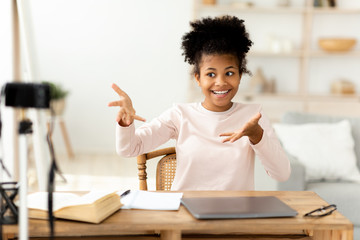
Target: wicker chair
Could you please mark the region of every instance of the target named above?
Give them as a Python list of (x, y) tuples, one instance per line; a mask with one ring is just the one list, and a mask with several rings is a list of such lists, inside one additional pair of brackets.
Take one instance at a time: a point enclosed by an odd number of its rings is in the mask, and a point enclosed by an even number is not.
[(156, 190), (170, 191), (172, 183), (173, 182), (176, 170), (176, 153), (174, 147), (169, 147), (171, 148), (166, 148), (157, 150), (137, 156), (137, 161), (138, 166), (139, 188), (141, 190), (148, 190), (147, 185), (147, 181), (146, 164), (148, 159), (149, 160), (160, 156), (164, 156), (158, 161), (156, 173)]

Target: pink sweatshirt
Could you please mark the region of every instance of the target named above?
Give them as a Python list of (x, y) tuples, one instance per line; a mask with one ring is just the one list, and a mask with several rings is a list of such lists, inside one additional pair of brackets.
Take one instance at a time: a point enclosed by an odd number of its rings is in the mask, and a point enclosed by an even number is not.
[[(291, 171), (289, 161), (272, 127), (270, 122), (262, 112), (260, 105), (235, 103), (230, 109), (224, 112), (213, 112), (206, 109), (199, 103), (188, 103), (186, 104), (177, 104), (150, 122), (144, 124), (136, 130), (134, 124), (127, 127), (122, 127), (117, 124), (116, 131), (116, 149), (118, 154), (125, 157), (133, 157), (151, 151), (155, 149), (170, 139), (176, 139), (177, 166), (175, 178), (171, 190), (254, 190), (254, 158), (256, 153), (267, 174), (276, 180), (281, 181), (287, 180)], [(264, 131), (261, 141), (254, 146), (247, 137), (243, 137), (233, 143), (228, 142), (222, 143), (224, 137), (220, 137), (220, 133), (232, 132), (239, 129), (253, 117), (257, 112), (261, 112), (262, 116), (259, 122)]]

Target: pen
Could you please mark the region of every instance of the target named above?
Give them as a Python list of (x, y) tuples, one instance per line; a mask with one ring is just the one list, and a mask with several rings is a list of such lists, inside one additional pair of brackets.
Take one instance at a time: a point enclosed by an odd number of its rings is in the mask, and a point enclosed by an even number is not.
[(127, 190), (120, 195), (121, 198), (129, 194), (130, 192), (130, 190), (131, 189)]

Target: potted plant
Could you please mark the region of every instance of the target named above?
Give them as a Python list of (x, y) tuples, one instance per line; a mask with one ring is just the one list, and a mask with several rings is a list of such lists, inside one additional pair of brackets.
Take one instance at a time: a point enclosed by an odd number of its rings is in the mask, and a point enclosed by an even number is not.
[(50, 105), (53, 110), (54, 110), (56, 116), (60, 116), (63, 114), (65, 107), (65, 99), (66, 97), (69, 93), (69, 91), (63, 88), (60, 84), (48, 81), (44, 81), (43, 83), (48, 84), (50, 88)]

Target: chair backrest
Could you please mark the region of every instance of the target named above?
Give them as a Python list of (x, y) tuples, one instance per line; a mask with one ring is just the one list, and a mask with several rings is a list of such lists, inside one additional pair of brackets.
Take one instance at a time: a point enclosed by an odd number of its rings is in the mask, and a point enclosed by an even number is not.
[(172, 183), (173, 182), (176, 170), (176, 153), (174, 147), (169, 147), (171, 148), (166, 148), (157, 150), (137, 156), (137, 161), (138, 166), (139, 188), (141, 190), (148, 190), (147, 183), (147, 179), (146, 164), (148, 160), (153, 159), (157, 157), (162, 157), (158, 162), (157, 166), (156, 175), (156, 190), (161, 190), (170, 191)]

